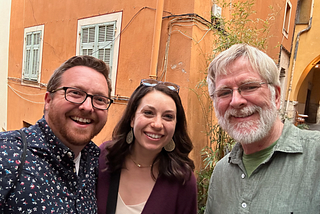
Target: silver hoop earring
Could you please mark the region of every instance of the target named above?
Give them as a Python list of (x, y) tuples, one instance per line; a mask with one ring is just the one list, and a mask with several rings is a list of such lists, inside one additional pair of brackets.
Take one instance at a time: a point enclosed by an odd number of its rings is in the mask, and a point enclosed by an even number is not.
[(127, 144), (131, 144), (133, 141), (134, 136), (133, 135), (133, 129), (131, 129), (127, 135), (126, 138), (126, 142)]
[(175, 148), (175, 143), (173, 139), (171, 139), (168, 144), (164, 146), (164, 149), (168, 152), (172, 152)]

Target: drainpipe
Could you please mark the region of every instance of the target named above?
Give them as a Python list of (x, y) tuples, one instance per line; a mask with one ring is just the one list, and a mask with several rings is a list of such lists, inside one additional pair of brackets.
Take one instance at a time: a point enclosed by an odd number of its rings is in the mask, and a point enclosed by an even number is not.
[(164, 0), (157, 0), (157, 7), (156, 11), (155, 24), (153, 38), (151, 58), (151, 64), (149, 77), (152, 79), (156, 79), (157, 77), (157, 67), (158, 59), (160, 44), (160, 40), (162, 24), (162, 19), (164, 4)]
[(295, 66), (297, 54), (299, 44), (299, 40), (302, 33), (307, 32), (310, 30), (312, 23), (313, 14), (314, 0), (312, 0), (312, 4), (311, 9), (309, 22), (308, 27), (302, 30), (297, 34), (295, 46), (294, 52), (294, 56), (293, 61), (292, 70), (290, 78), (289, 88), (288, 91), (287, 102), (285, 112), (287, 112), (289, 105), (289, 101), (292, 89), (293, 75), (294, 77)]

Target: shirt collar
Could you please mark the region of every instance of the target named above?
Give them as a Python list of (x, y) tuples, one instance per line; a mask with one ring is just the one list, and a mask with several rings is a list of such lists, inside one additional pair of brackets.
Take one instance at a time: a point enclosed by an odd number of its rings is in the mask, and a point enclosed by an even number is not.
[[(38, 120), (35, 126), (31, 126), (29, 129), (34, 136), (35, 139), (32, 141), (36, 143), (32, 143), (31, 147), (34, 147), (43, 151), (43, 152), (47, 152), (52, 153), (56, 155), (58, 159), (62, 160), (63, 158), (74, 159), (74, 154), (72, 150), (61, 142), (56, 136), (51, 129), (47, 123), (44, 117), (43, 117), (39, 120)], [(100, 150), (97, 145), (96, 145), (91, 141), (84, 147), (85, 148), (81, 151), (83, 155), (89, 153), (94, 157), (98, 157), (100, 153)], [(41, 131), (40, 133), (36, 133), (38, 132), (36, 127), (39, 127)]]
[[(276, 152), (291, 153), (303, 153), (303, 149), (302, 144), (299, 137), (300, 133), (301, 130), (293, 125), (291, 122), (286, 120), (283, 128), (282, 133), (277, 143), (274, 147), (274, 151), (272, 153), (270, 157)], [(242, 159), (243, 151), (243, 149), (240, 143), (236, 143), (236, 144), (233, 148), (229, 156), (229, 163), (240, 164)]]

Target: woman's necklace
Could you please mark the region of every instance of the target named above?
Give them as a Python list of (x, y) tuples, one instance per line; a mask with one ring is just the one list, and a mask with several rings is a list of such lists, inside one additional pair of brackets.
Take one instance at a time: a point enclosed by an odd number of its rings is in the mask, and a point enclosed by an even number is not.
[(131, 156), (130, 154), (130, 158), (135, 165), (140, 168), (147, 168), (152, 166), (152, 164), (148, 166), (144, 166), (134, 161), (132, 157)]

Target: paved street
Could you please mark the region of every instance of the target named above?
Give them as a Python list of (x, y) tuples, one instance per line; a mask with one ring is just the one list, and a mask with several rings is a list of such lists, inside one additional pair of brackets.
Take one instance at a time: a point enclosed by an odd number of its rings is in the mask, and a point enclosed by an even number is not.
[(313, 123), (307, 123), (307, 125), (308, 125), (310, 130), (315, 130), (320, 131), (320, 123), (317, 124)]

